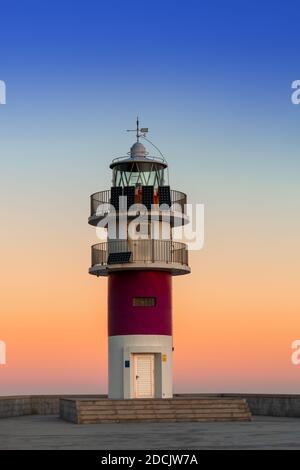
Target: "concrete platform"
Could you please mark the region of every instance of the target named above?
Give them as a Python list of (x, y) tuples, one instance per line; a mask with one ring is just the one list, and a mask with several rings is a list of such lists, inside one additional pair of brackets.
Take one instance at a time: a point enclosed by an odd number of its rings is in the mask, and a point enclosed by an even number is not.
[[(192, 394), (175, 394), (174, 398), (237, 398), (246, 400), (252, 415), (261, 416), (286, 417), (300, 417), (300, 394), (258, 394), (220, 393), (214, 394), (194, 393)], [(41, 415), (58, 415), (60, 399), (66, 398), (77, 399), (96, 399), (107, 398), (107, 395), (28, 395), (26, 396), (0, 396), (0, 418), (9, 418), (15, 416), (19, 416), (36, 414)]]
[(300, 449), (300, 418), (294, 418), (254, 417), (252, 422), (236, 423), (142, 423), (77, 425), (60, 420), (58, 416), (23, 416), (12, 418), (4, 418), (0, 420), (0, 449), (53, 449), (93, 449), (97, 450), (154, 449), (272, 449)]
[(150, 423), (183, 422), (215, 422), (238, 421), (251, 421), (251, 415), (246, 399), (236, 398), (198, 397), (176, 397), (178, 398), (160, 399), (133, 399), (113, 400), (106, 398), (97, 399), (65, 398), (60, 398), (60, 417), (67, 421), (78, 424), (121, 423), (146, 422)]

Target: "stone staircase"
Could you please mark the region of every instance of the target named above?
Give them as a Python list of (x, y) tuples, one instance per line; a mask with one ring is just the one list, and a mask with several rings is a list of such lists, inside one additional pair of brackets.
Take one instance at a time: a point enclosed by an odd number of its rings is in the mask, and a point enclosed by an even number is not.
[(251, 413), (245, 400), (238, 398), (175, 398), (171, 399), (140, 399), (120, 400), (98, 399), (94, 400), (86, 399), (60, 399), (60, 418), (79, 424), (108, 423), (153, 422), (204, 422), (247, 421), (251, 421)]

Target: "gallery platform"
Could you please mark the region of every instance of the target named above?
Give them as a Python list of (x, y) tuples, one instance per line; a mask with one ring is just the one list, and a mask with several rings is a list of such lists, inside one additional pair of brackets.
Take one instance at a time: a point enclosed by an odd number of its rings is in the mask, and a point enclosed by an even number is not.
[(232, 422), (251, 421), (251, 413), (245, 399), (239, 398), (225, 398), (184, 398), (162, 399), (142, 399), (110, 400), (105, 398), (98, 399), (66, 398), (60, 398), (60, 418), (67, 421), (78, 424), (138, 423), (149, 422), (155, 423), (190, 422)]

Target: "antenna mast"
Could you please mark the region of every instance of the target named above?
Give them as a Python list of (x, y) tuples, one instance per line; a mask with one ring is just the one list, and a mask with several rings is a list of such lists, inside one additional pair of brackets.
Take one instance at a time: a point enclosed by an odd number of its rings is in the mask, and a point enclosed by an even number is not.
[(137, 143), (138, 142), (139, 142), (140, 137), (145, 137), (145, 135), (148, 131), (148, 128), (141, 128), (140, 130), (139, 123), (139, 118), (137, 115), (136, 125), (136, 129), (127, 129), (127, 132), (136, 132)]
[(137, 125), (136, 132), (137, 142), (139, 142), (140, 133), (139, 128), (139, 118), (137, 115), (137, 119), (136, 124)]

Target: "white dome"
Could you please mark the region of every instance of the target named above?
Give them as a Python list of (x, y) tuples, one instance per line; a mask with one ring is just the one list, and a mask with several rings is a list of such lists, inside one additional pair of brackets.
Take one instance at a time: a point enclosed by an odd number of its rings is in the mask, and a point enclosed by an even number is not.
[(139, 142), (135, 142), (137, 143), (133, 144), (130, 150), (130, 155), (132, 158), (139, 157), (145, 157), (147, 154), (146, 150), (143, 144)]

